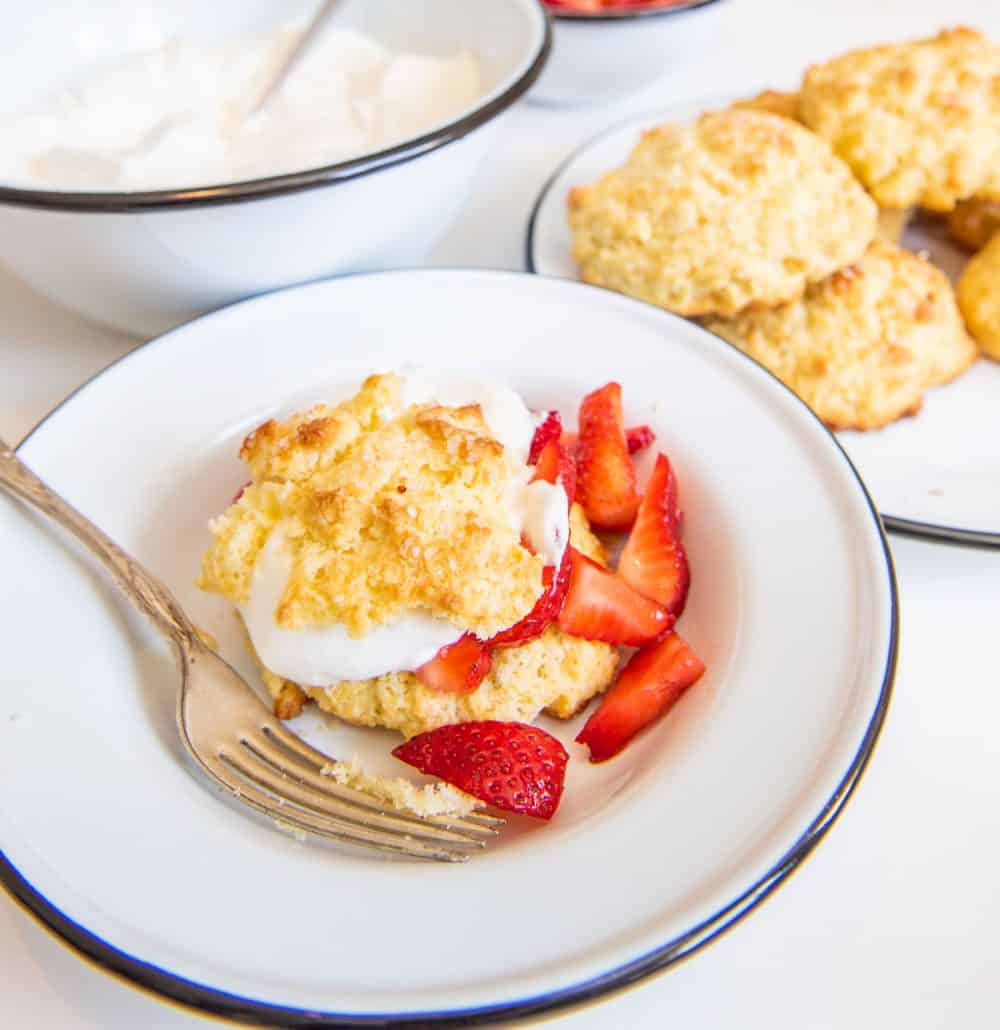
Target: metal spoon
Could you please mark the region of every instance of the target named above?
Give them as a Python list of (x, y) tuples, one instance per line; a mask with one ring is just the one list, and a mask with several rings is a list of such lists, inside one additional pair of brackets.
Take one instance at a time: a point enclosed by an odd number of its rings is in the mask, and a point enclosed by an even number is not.
[(273, 73), (272, 77), (264, 84), (253, 103), (246, 110), (246, 118), (262, 111), (285, 82), (290, 72), (321, 33), (330, 17), (343, 0), (324, 0), (317, 9), (309, 23), (295, 44), (290, 49)]

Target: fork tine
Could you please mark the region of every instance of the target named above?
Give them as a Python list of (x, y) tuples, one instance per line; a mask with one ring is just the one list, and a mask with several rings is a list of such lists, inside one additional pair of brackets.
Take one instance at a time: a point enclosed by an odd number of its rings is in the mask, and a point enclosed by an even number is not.
[(276, 797), (258, 783), (253, 771), (243, 769), (230, 752), (220, 751), (211, 769), (216, 778), (238, 800), (280, 825), (284, 825), (345, 844), (375, 849), (401, 857), (444, 862), (465, 862), (469, 856), (468, 851), (444, 844), (436, 844), (412, 838), (399, 832), (389, 832), (342, 820), (303, 808), (292, 802), (279, 805)]
[(277, 743), (303, 760), (290, 768), (282, 748), (263, 748), (258, 744), (258, 750), (263, 752), (263, 757), (279, 770), (291, 773), (313, 788), (369, 810), (398, 817), (420, 825), (432, 824), (472, 833), (494, 836), (505, 824), (505, 820), (477, 812), (461, 815), (446, 815), (423, 817), (394, 809), (363, 793), (341, 785), (322, 773), (322, 769), (330, 765), (333, 759), (313, 748), (279, 723), (268, 721), (261, 726), (261, 733), (269, 743)]
[(303, 782), (297, 771), (276, 764), (255, 745), (259, 742), (245, 736), (241, 741), (245, 753), (239, 755), (241, 772), (247, 775), (252, 774), (256, 782), (278, 796), (323, 814), (333, 816), (355, 825), (367, 826), (439, 843), (480, 848), (486, 844), (480, 835), (481, 830), (467, 832), (429, 823), (425, 820), (392, 810), (384, 812), (358, 805), (353, 795), (357, 793), (348, 788), (346, 801), (337, 791), (345, 790), (325, 777), (313, 776), (317, 784)]

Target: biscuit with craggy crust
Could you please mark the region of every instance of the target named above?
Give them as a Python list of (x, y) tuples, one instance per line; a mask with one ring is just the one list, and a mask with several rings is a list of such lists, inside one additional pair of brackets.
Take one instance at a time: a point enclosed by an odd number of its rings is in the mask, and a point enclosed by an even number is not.
[(964, 330), (948, 278), (923, 258), (882, 241), (875, 241), (861, 260), (811, 288), (802, 299), (770, 310), (754, 310), (732, 320), (708, 319), (706, 327), (754, 357), (793, 390), (831, 427), (841, 429), (874, 429), (920, 409), (924, 388), (952, 379), (972, 364), (977, 348)]
[(490, 433), (479, 407), (403, 406), (399, 376), (371, 376), (356, 396), (336, 407), (321, 406), (281, 422), (269, 421), (248, 436), (241, 452), (254, 478), (235, 503), (210, 524), (213, 540), (203, 560), (199, 586), (239, 604), (247, 601), (258, 555), (278, 524), (292, 567), (274, 618), (284, 630), (339, 623), (357, 637), (407, 611), (427, 611), (485, 639), (513, 624), (530, 611), (542, 591), (543, 560), (525, 547), (509, 513), (509, 489), (523, 470)]
[(959, 201), (975, 194), (987, 181), (1000, 155), (1000, 49), (979, 33), (969, 28), (955, 28), (928, 39), (858, 50), (808, 69), (800, 93), (800, 116), (806, 125), (829, 140), (881, 206), (896, 209), (916, 205), (941, 212), (951, 211)]
[[(737, 101), (732, 105), (732, 109), (758, 110), (788, 118), (801, 123), (799, 94), (795, 92), (785, 92), (768, 90), (754, 96)], [(876, 234), (877, 238), (893, 243), (900, 243), (912, 215), (912, 208), (895, 209), (891, 208), (879, 208)]]
[(959, 281), (957, 288), (958, 302), (967, 326), (985, 354), (1000, 362), (1000, 232), (997, 232), (984, 249), (970, 259)]
[[(532, 722), (542, 710), (562, 719), (571, 718), (589, 699), (610, 685), (618, 663), (617, 649), (607, 644), (571, 637), (553, 625), (540, 637), (516, 647), (498, 648), (493, 653), (491, 670), (473, 694), (461, 695), (436, 691), (424, 685), (410, 672), (393, 673), (362, 681), (346, 681), (327, 686), (302, 688), (262, 668), (263, 679), (277, 707), (293, 696), (299, 703), (283, 718), (298, 714), (307, 700), (313, 700), (321, 709), (350, 723), (398, 730), (408, 737), (444, 724), (473, 720), (492, 719)], [(575, 504), (571, 513), (571, 541), (576, 548), (602, 564), (607, 563), (602, 546), (591, 531), (581, 507)]]
[(611, 172), (596, 183), (570, 190), (568, 216), (573, 235), (573, 253), (585, 281), (622, 292), (684, 315), (732, 315), (751, 305), (772, 305), (798, 297), (807, 286), (860, 257), (875, 234), (875, 205), (824, 141), (787, 118), (751, 110), (730, 110), (702, 115), (693, 125), (670, 124), (645, 132), (624, 166)]
[(751, 110), (773, 114), (796, 121), (801, 122), (799, 111), (799, 96), (798, 92), (766, 90), (753, 96), (735, 101), (730, 108), (736, 110)]

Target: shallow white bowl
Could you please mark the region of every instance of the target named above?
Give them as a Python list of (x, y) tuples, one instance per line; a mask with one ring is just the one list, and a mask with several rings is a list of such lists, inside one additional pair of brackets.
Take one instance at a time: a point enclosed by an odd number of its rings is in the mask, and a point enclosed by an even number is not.
[[(257, 680), (229, 604), (193, 587), (210, 517), (225, 506), (246, 475), (236, 455), (242, 435), (275, 412), (342, 395), (369, 372), (418, 360), (422, 365), (512, 385), (534, 407), (573, 413), (583, 393), (614, 377), (622, 383), (627, 421), (651, 423), (679, 478), (693, 586), (679, 629), (709, 665), (704, 680), (615, 760), (593, 767), (573, 737), (585, 719), (541, 722), (564, 741), (572, 756), (562, 806), (549, 825), (514, 819), (493, 847), (463, 867), (402, 863), (298, 841), (227, 806), (188, 773), (174, 724), (174, 673), (168, 652), (74, 546), (0, 494), (0, 609), (4, 614), (4, 674), (0, 702), (0, 880), (38, 917), (88, 955), (144, 985), (208, 1010), (281, 1026), (489, 1024), (594, 998), (673, 964), (737, 921), (799, 865), (842, 809), (870, 755), (889, 702), (898, 619), (891, 565), (877, 518), (852, 467), (827, 431), (793, 394), (731, 346), (680, 319), (626, 298), (572, 283), (510, 273), (425, 271), (350, 277), (277, 293), (220, 311), (137, 350), (79, 391), (30, 436), (19, 453), (53, 485), (158, 573), (240, 669)], [(387, 754), (398, 735), (350, 727), (310, 714), (292, 724), (320, 748), (378, 769), (410, 772)]]
[(702, 57), (711, 46), (711, 38), (726, 5), (724, 0), (691, 0), (682, 6), (654, 8), (635, 8), (598, 14), (588, 14), (549, 8), (553, 29), (553, 48), (551, 58), (531, 94), (531, 99), (544, 103), (562, 105), (579, 105), (607, 102), (639, 89), (694, 58)]
[[(138, 193), (79, 193), (19, 189), (0, 183), (0, 258), (38, 291), (91, 319), (142, 335), (157, 333), (204, 312), (252, 294), (337, 273), (410, 264), (418, 260), (449, 225), (467, 195), (498, 117), (532, 85), (546, 59), (550, 41), (548, 23), (535, 0), (349, 0), (337, 16), (341, 25), (358, 28), (394, 48), (445, 55), (469, 47), (482, 57), (489, 89), (478, 103), (456, 120), (388, 150), (325, 167), (236, 184), (204, 183), (204, 188)], [(97, 0), (86, 5), (60, 0), (27, 6), (0, 33), (0, 65), (5, 73), (1, 115), (71, 78), (89, 65), (158, 46), (173, 37), (213, 40), (291, 18), (309, 5), (278, 0), (137, 0)]]

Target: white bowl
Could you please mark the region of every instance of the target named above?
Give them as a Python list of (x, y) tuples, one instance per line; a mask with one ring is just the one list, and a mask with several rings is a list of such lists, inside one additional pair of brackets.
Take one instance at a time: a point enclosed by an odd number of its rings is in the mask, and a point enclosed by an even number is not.
[[(190, 777), (175, 728), (173, 656), (73, 546), (0, 494), (0, 605), (5, 621), (0, 733), (0, 884), (83, 954), (130, 980), (217, 1015), (288, 1028), (505, 1026), (591, 1000), (672, 966), (739, 921), (799, 866), (848, 801), (873, 748), (889, 702), (898, 628), (896, 592), (884, 534), (856, 473), (823, 425), (790, 391), (734, 347), (675, 316), (608, 291), (543, 277), (480, 271), (421, 270), (348, 277), (272, 294), (217, 312), (133, 352), (68, 399), (19, 449), (23, 459), (157, 574), (243, 673), (260, 683), (229, 603), (194, 586), (210, 518), (226, 506), (246, 474), (237, 454), (243, 434), (266, 417), (344, 396), (369, 372), (407, 364), (511, 386), (533, 407), (575, 412), (581, 396), (612, 377), (622, 384), (626, 420), (651, 424), (679, 477), (693, 587), (679, 627), (709, 668), (671, 713), (610, 762), (592, 766), (573, 739), (586, 718), (541, 721), (572, 754), (561, 809), (546, 827), (513, 819), (496, 843), (465, 866), (392, 862), (305, 842), (246, 816)], [(348, 725), (310, 711), (293, 724), (313, 745), (379, 773), (407, 774), (389, 752), (400, 736)], [(611, 1014), (590, 1026), (629, 1026)]]
[(553, 28), (553, 50), (551, 58), (531, 94), (531, 99), (544, 103), (564, 105), (579, 105), (605, 102), (639, 89), (700, 54), (709, 43), (723, 5), (719, 0), (690, 0), (683, 5), (667, 7), (640, 7), (597, 14), (550, 9)]
[[(441, 54), (470, 47), (483, 59), (489, 88), (484, 97), (458, 119), (393, 148), (329, 166), (240, 183), (205, 184), (204, 188), (123, 193), (88, 193), (22, 189), (0, 184), (0, 259), (39, 292), (93, 320), (142, 335), (155, 334), (209, 310), (256, 293), (333, 274), (414, 263), (446, 229), (466, 198), (498, 117), (531, 86), (545, 62), (550, 44), (549, 25), (537, 0), (421, 0), (349, 0), (338, 15), (341, 24), (356, 27), (394, 48)], [(94, 0), (86, 5), (63, 0), (28, 6), (8, 26), (0, 42), (0, 66), (4, 67), (4, 108), (8, 110), (72, 77), (87, 65), (158, 46), (175, 36), (210, 41), (284, 20), (306, 8), (283, 0), (155, 0)]]

